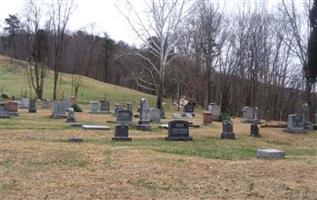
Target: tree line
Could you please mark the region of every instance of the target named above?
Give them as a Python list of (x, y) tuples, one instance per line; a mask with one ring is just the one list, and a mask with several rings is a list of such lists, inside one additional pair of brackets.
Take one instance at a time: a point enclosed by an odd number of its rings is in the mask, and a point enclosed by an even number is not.
[(27, 61), (30, 81), (38, 98), (43, 98), (43, 88), (48, 67), (54, 71), (54, 99), (58, 98), (62, 90), (59, 84), (59, 72), (72, 73), (72, 94), (77, 97), (83, 75), (106, 82), (124, 86), (157, 95), (157, 107), (162, 108), (163, 98), (171, 98), (177, 102), (182, 96), (186, 96), (206, 109), (210, 102), (218, 102), (223, 111), (235, 116), (240, 115), (242, 106), (258, 107), (263, 118), (284, 120), (300, 103), (307, 102), (314, 111), (317, 107), (316, 84), (316, 37), (317, 2), (306, 0), (299, 9), (295, 1), (281, 1), (270, 11), (264, 6), (255, 9), (247, 6), (229, 12), (211, 1), (193, 1), (189, 4), (181, 0), (152, 0), (147, 6), (146, 17), (142, 16), (128, 0), (120, 10), (142, 42), (140, 46), (131, 46), (122, 41), (116, 42), (105, 33), (101, 36), (94, 33), (92, 29), (80, 30), (73, 32), (67, 31), (67, 25), (75, 6), (74, 1), (53, 1), (50, 5), (50, 12), (44, 16), (43, 5), (31, 0), (27, 2), (25, 10), (27, 14), (20, 18), (15, 15), (10, 15), (5, 20), (3, 33), (1, 37), (0, 50), (2, 54)]

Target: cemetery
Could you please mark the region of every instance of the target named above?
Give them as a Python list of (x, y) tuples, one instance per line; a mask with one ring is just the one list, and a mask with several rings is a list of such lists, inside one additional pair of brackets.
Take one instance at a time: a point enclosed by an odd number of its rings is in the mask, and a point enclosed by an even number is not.
[(14, 1), (4, 0), (0, 6), (0, 200), (20, 200), (143, 199), (186, 199), (245, 200), (272, 199), (317, 200), (317, 0), (262, 1), (174, 0), (112, 0), (91, 2), (82, 0), (28, 0)]

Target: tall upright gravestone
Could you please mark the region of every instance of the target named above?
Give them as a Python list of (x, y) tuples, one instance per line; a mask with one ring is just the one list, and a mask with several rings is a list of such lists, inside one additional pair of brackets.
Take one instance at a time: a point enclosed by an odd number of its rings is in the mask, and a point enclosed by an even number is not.
[(36, 100), (30, 100), (30, 102), (28, 112), (31, 113), (36, 113), (37, 112), (36, 107)]
[(221, 139), (235, 139), (235, 133), (233, 131), (233, 126), (232, 122), (228, 120), (224, 120), (222, 123), (223, 127), (223, 132), (221, 134)]
[(142, 98), (140, 101), (140, 119), (138, 123), (138, 129), (143, 130), (149, 130), (150, 128), (150, 124), (149, 126), (150, 120), (150, 106), (148, 100), (146, 98)]

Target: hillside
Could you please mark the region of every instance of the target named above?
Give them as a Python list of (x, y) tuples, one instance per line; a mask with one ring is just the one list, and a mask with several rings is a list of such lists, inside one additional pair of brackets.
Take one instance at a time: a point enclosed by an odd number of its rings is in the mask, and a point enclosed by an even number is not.
[[(141, 97), (147, 97), (149, 100), (151, 105), (155, 106), (155, 96), (147, 94), (134, 90), (98, 81), (87, 77), (83, 77), (82, 85), (79, 90), (78, 97), (81, 103), (87, 103), (92, 100), (98, 100), (102, 98), (106, 95), (107, 99), (113, 102), (123, 102), (127, 100), (131, 101), (136, 104), (138, 103)], [(10, 96), (14, 96), (18, 98), (27, 91), (28, 96), (36, 94), (30, 88), (28, 81), (27, 70), (24, 62), (19, 60), (15, 60), (11, 63), (9, 57), (0, 56), (0, 91)], [(65, 97), (71, 96), (71, 88), (72, 74), (60, 73), (61, 78), (59, 90), (61, 94), (63, 93)], [(52, 99), (53, 83), (53, 71), (49, 70), (45, 83), (44, 98)]]

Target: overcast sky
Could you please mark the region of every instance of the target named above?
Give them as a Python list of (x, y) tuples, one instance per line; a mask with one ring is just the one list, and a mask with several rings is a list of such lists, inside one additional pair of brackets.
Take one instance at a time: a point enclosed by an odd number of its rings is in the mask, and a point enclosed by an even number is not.
[[(77, 6), (70, 20), (68, 28), (73, 31), (84, 28), (89, 32), (92, 30), (97, 34), (101, 34), (106, 31), (111, 37), (117, 41), (122, 40), (127, 42), (131, 44), (138, 43), (137, 37), (125, 19), (119, 11), (117, 7), (122, 5), (125, 0), (75, 0)], [(0, 11), (0, 26), (3, 26), (4, 19), (10, 14), (20, 14), (22, 11), (25, 4), (26, 0), (1, 0)], [(282, 0), (227, 0), (226, 8), (234, 6), (243, 2), (247, 2), (253, 4), (257, 2), (263, 5), (263, 4), (270, 7), (276, 2)], [(140, 11), (145, 9), (144, 0), (130, 0), (133, 5)], [(49, 0), (34, 0), (43, 3), (51, 1)], [(222, 3), (226, 0), (212, 0), (218, 2)]]

